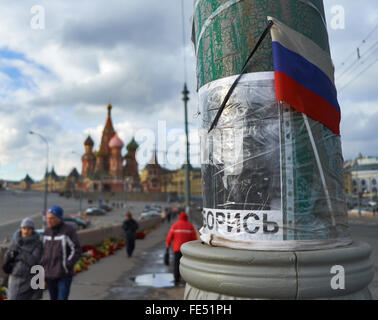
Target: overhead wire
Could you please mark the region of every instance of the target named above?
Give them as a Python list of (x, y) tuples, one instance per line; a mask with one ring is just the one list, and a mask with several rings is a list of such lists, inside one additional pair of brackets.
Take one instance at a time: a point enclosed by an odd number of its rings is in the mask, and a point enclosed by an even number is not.
[(368, 49), (361, 53), (361, 48), (364, 48), (368, 41), (371, 37), (378, 29), (378, 23), (364, 38), (361, 43), (357, 48), (357, 55), (356, 60), (347, 65), (344, 64), (353, 55), (353, 51), (341, 65), (345, 65), (345, 68), (342, 68), (338, 75), (336, 73), (336, 80), (340, 88), (338, 92), (341, 92), (347, 87), (353, 83), (358, 79), (374, 65), (375, 65), (378, 60), (376, 56), (378, 52), (378, 41), (373, 42), (373, 43)]
[[(348, 74), (348, 72), (355, 69), (355, 66), (359, 67), (359, 63), (363, 62), (363, 58), (367, 59), (372, 55), (368, 53), (374, 49), (378, 46), (378, 41), (376, 41), (367, 51), (362, 54), (361, 55), (360, 59), (358, 59), (352, 63), (345, 69), (343, 73), (336, 77), (339, 82), (344, 76)], [(368, 58), (367, 56), (368, 54)]]
[(375, 59), (375, 60), (364, 69), (346, 84), (341, 88), (340, 88), (339, 92), (341, 92), (348, 86), (361, 76), (363, 74), (367, 71), (377, 62), (378, 62), (378, 58)]
[[(372, 30), (368, 33), (357, 47), (356, 49), (359, 48), (361, 49), (367, 42), (367, 41), (376, 30), (378, 30), (378, 24), (376, 24)], [(341, 72), (343, 69), (343, 68), (349, 60), (352, 57), (356, 54), (356, 50), (353, 50), (344, 60), (340, 65), (340, 67), (337, 72)], [(358, 59), (357, 60), (358, 62)]]

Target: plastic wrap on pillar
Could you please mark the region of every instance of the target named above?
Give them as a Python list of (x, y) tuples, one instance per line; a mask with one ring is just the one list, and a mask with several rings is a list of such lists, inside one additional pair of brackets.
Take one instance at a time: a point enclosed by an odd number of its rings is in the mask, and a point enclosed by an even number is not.
[[(199, 98), (201, 110), (201, 159), (202, 163), (204, 208), (203, 214), (204, 220), (200, 238), (208, 244), (247, 249), (276, 250), (308, 250), (346, 245), (352, 242), (349, 238), (344, 204), (341, 147), (339, 138), (315, 120), (307, 127), (302, 114), (294, 111), (276, 101), (273, 72), (259, 72), (244, 75), (230, 99), (215, 129), (208, 133), (208, 129), (223, 99), (236, 76), (228, 77), (211, 82), (199, 89)], [(322, 164), (319, 169), (317, 156)], [(311, 143), (311, 139), (315, 141), (316, 147)]]
[[(203, 240), (206, 236), (214, 233), (236, 241), (249, 241), (251, 236), (266, 239), (282, 239), (282, 227), (280, 165), (280, 131), (279, 110), (275, 99), (274, 76), (272, 72), (246, 74), (239, 83), (230, 99), (228, 104), (218, 123), (217, 127), (208, 134), (207, 131), (226, 93), (236, 76), (226, 78), (212, 82), (202, 87), (199, 92), (202, 120), (201, 140), (204, 208), (204, 227), (201, 231)], [(274, 223), (272, 230), (264, 235), (262, 226), (258, 221), (263, 221), (264, 216)]]

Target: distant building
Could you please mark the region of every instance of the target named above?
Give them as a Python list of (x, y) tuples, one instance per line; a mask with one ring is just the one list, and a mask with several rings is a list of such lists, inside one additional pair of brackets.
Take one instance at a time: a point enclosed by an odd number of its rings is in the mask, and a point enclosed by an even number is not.
[(30, 190), (31, 187), (34, 183), (33, 178), (32, 180), (30, 176), (29, 175), (28, 173), (21, 183), (23, 188), (23, 189), (28, 190)]
[(140, 181), (139, 171), (138, 167), (138, 163), (136, 159), (136, 152), (139, 146), (138, 144), (133, 137), (132, 139), (126, 147), (127, 151), (127, 153), (125, 156), (126, 165), (124, 166), (124, 170), (123, 174), (126, 179), (127, 183), (127, 191), (136, 192), (140, 192), (142, 191), (142, 187)]
[(52, 167), (52, 169), (47, 175), (45, 174), (44, 178), (40, 183), (36, 184), (33, 185), (32, 190), (41, 190), (39, 191), (45, 190), (45, 184), (46, 178), (48, 181), (48, 191), (51, 192), (61, 192), (64, 188), (66, 176), (60, 176), (56, 174), (54, 167)]
[[(185, 196), (186, 191), (186, 177), (185, 164), (179, 169), (175, 170), (169, 174), (170, 180), (169, 185), (168, 183), (166, 192), (171, 193), (175, 192), (181, 197)], [(202, 180), (201, 169), (197, 168), (191, 167), (190, 172), (190, 192), (192, 198), (202, 198)]]
[(172, 172), (167, 169), (162, 167), (158, 162), (156, 155), (156, 151), (154, 150), (153, 154), (151, 159), (142, 171), (141, 174), (141, 183), (145, 192), (166, 192), (167, 185), (170, 181), (170, 177), (167, 175)]
[(28, 173), (25, 177), (25, 178), (18, 182), (13, 182), (8, 184), (9, 188), (12, 189), (26, 190), (30, 190), (32, 186), (34, 183), (33, 178), (32, 180)]
[(47, 178), (48, 186), (48, 192), (60, 192), (64, 190), (65, 183), (66, 177), (57, 175), (55, 171), (54, 166), (49, 173), (45, 174), (43, 179), (40, 181), (35, 181), (27, 174), (25, 178), (19, 182), (9, 183), (9, 188), (12, 189), (26, 190), (43, 191), (45, 190), (45, 183)]
[(378, 158), (372, 157), (364, 157), (361, 155), (356, 159), (344, 162), (344, 175), (346, 192), (349, 194), (353, 194), (357, 195), (358, 193), (363, 192), (365, 196), (372, 197), (377, 197), (378, 181)]
[(66, 192), (70, 192), (73, 194), (76, 190), (76, 185), (79, 183), (80, 179), (80, 175), (76, 168), (74, 168), (69, 174), (66, 178), (64, 182), (64, 190), (60, 190), (60, 192), (64, 191)]
[(141, 187), (139, 181), (138, 165), (135, 156), (138, 145), (133, 137), (127, 147), (127, 152), (126, 156), (122, 157), (122, 150), (124, 144), (115, 131), (112, 124), (111, 113), (112, 106), (109, 103), (107, 107), (108, 113), (106, 123), (103, 132), (100, 146), (98, 151), (93, 151), (94, 142), (89, 135), (84, 143), (85, 148), (85, 152), (82, 158), (82, 174), (83, 180), (78, 184), (78, 188), (84, 191), (102, 191), (109, 192), (126, 190), (132, 192), (141, 191)]
[[(169, 170), (160, 166), (157, 160), (155, 151), (152, 158), (142, 171), (141, 174), (141, 183), (145, 192), (163, 192), (176, 195), (179, 197), (183, 197), (186, 192), (186, 183), (185, 164), (179, 169), (173, 170)], [(191, 198), (202, 198), (202, 182), (201, 169), (191, 167), (190, 172), (190, 180)]]

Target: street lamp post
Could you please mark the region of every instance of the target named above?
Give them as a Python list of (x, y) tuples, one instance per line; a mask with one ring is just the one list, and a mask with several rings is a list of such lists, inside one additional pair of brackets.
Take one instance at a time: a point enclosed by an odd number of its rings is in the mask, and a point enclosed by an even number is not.
[[(47, 213), (47, 206), (48, 188), (48, 171), (49, 153), (49, 147), (48, 140), (42, 135), (33, 131), (29, 131), (29, 135), (30, 134), (38, 135), (46, 144), (46, 164), (45, 183), (44, 202), (44, 215)], [(44, 216), (43, 219), (43, 229), (47, 228), (46, 227), (46, 223), (45, 216)]]
[[(80, 184), (79, 193), (79, 198), (80, 196), (79, 205), (79, 212), (81, 216), (82, 212), (82, 187)], [(72, 154), (76, 154), (79, 155), (76, 151), (72, 151)], [(79, 175), (79, 181), (81, 185), (81, 178)], [(76, 180), (75, 181), (76, 183)]]
[(126, 177), (124, 180), (124, 189), (125, 201), (125, 205), (127, 205), (128, 198), (127, 198), (129, 186), (129, 179)]
[(186, 186), (185, 198), (186, 206), (186, 211), (189, 216), (190, 212), (190, 197), (191, 199), (190, 190), (190, 164), (189, 143), (189, 139), (188, 124), (187, 103), (189, 100), (189, 92), (185, 82), (183, 92), (183, 98), (185, 110), (185, 123), (186, 145), (186, 166), (185, 164)]
[(103, 197), (103, 186), (104, 182), (103, 181), (103, 176), (101, 172), (100, 174), (100, 192), (98, 202), (99, 200), (99, 206), (101, 206)]
[(359, 192), (358, 193), (358, 216), (360, 217), (362, 216), (361, 211), (361, 202), (363, 198), (363, 191)]

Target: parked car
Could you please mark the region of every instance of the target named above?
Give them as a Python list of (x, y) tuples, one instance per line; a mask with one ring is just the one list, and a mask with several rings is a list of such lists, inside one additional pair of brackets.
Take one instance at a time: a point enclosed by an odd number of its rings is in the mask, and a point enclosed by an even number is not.
[(149, 219), (153, 217), (155, 217), (146, 212), (143, 213), (141, 213), (141, 216), (140, 214), (139, 219), (140, 221)]
[(67, 199), (72, 197), (72, 192), (70, 191), (66, 191), (65, 190), (64, 195)]
[[(83, 219), (79, 217), (63, 217), (63, 222), (71, 225), (77, 230), (86, 229), (90, 224), (90, 222)], [(36, 232), (41, 235), (44, 233), (44, 229), (40, 228), (42, 229), (36, 229)]]
[(108, 206), (110, 205), (105, 204), (101, 204), (99, 207), (99, 208), (104, 210), (108, 212), (112, 210), (112, 207)]
[(71, 225), (76, 228), (75, 229), (79, 230), (81, 229), (85, 229), (89, 226), (89, 222), (79, 217), (64, 217), (63, 220), (66, 223)]
[(106, 213), (106, 211), (100, 208), (96, 207), (89, 207), (91, 208), (87, 208), (85, 212), (87, 216), (93, 215), (97, 216), (98, 215), (105, 215)]
[(157, 217), (161, 214), (155, 211), (148, 211), (146, 212), (142, 212), (140, 215), (139, 219), (141, 220), (145, 220), (151, 218)]

